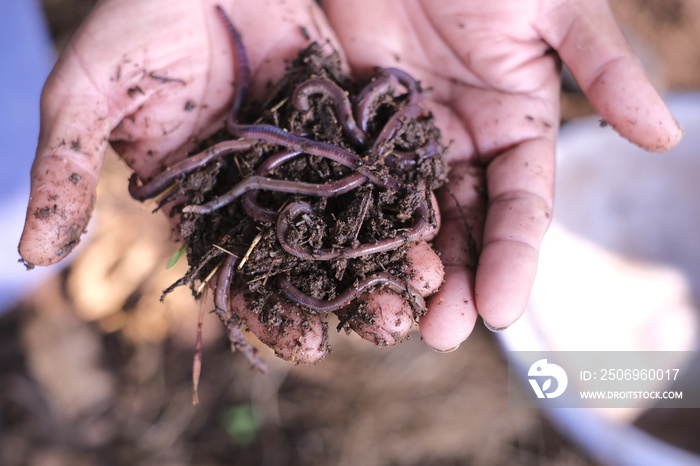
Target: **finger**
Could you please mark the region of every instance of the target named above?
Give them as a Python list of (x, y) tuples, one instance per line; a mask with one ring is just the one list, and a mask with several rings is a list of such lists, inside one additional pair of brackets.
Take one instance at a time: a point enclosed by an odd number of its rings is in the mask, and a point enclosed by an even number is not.
[(318, 314), (309, 314), (296, 305), (282, 300), (271, 306), (269, 311), (259, 315), (250, 307), (241, 293), (234, 293), (231, 299), (231, 311), (242, 320), (245, 326), (263, 343), (275, 351), (278, 356), (285, 360), (297, 363), (313, 364), (319, 361), (331, 351), (328, 342), (327, 324), (323, 322)]
[[(392, 346), (406, 339), (413, 326), (413, 312), (411, 307), (404, 297), (388, 290), (378, 290), (358, 299), (357, 308), (351, 310), (346, 308), (336, 312), (341, 321), (347, 320), (347, 325), (355, 331), (362, 338), (379, 346)], [(348, 319), (347, 312), (353, 312), (352, 316)]]
[(462, 266), (455, 266), (445, 265), (445, 280), (439, 291), (428, 300), (429, 312), (419, 320), (420, 333), (426, 344), (438, 352), (450, 352), (456, 350), (459, 346), (471, 333), (477, 319), (477, 314), (474, 302), (473, 287), (474, 278), (473, 273)]
[(408, 262), (406, 269), (408, 276), (407, 283), (420, 294), (424, 298), (432, 295), (439, 289), (444, 279), (444, 266), (439, 256), (426, 241), (419, 241), (410, 247), (405, 255)]
[(545, 137), (523, 142), (493, 159), (486, 170), (489, 196), (488, 213), (484, 223), (483, 243), (475, 283), (476, 303), (479, 313), (487, 324), (494, 328), (506, 328), (521, 315), (525, 308), (536, 272), (538, 255), (542, 239), (550, 222), (552, 209), (554, 167), (552, 161), (554, 150), (554, 143), (552, 139)]
[(682, 130), (645, 74), (643, 67), (619, 29), (606, 1), (597, 0), (582, 2), (566, 2), (563, 7), (560, 2), (548, 2), (550, 8), (545, 8), (538, 28), (543, 37), (557, 52), (570, 69), (581, 88), (605, 121), (624, 137), (648, 150), (657, 151), (668, 150), (677, 144), (682, 136)]
[[(411, 303), (403, 296), (388, 290), (378, 290), (362, 296), (358, 299), (358, 307), (342, 309), (336, 313), (342, 321), (347, 321), (347, 325), (363, 338), (380, 346), (392, 346), (404, 340), (412, 330), (414, 319), (414, 310)], [(438, 290), (444, 280), (444, 269), (440, 258), (426, 241), (419, 241), (409, 248), (406, 256), (408, 261), (406, 272), (409, 277), (405, 282), (423, 297), (430, 296)]]
[(477, 317), (476, 304), (473, 290), (478, 254), (481, 242), (486, 204), (484, 170), (469, 163), (460, 163), (452, 166), (448, 185), (439, 191), (438, 198), (442, 211), (443, 223), (434, 243), (435, 247), (441, 252), (441, 259), (445, 268), (445, 279), (440, 289), (428, 302), (428, 313), (420, 319), (419, 326), (422, 337), (429, 346), (438, 351), (445, 352), (454, 350), (470, 335)]
[(69, 72), (59, 65), (50, 77), (42, 95), (41, 108), (41, 131), (35, 160), (31, 172), (31, 190), (25, 226), (20, 243), (19, 252), (25, 262), (32, 265), (47, 265), (60, 261), (77, 245), (88, 223), (94, 206), (96, 184), (106, 146), (106, 137), (112, 123), (108, 119), (100, 120), (95, 116), (107, 114), (107, 104), (100, 90), (96, 89), (85, 75)]

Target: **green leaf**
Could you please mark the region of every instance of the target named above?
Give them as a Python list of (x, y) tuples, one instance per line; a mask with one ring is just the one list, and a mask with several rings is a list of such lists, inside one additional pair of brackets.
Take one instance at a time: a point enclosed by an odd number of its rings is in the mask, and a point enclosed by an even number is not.
[(175, 252), (170, 258), (166, 266), (166, 269), (169, 269), (174, 266), (185, 253), (187, 249), (187, 244), (185, 244)]
[(223, 413), (221, 421), (232, 442), (239, 446), (246, 446), (251, 444), (255, 439), (261, 427), (261, 414), (256, 404), (252, 403), (245, 403), (228, 407)]

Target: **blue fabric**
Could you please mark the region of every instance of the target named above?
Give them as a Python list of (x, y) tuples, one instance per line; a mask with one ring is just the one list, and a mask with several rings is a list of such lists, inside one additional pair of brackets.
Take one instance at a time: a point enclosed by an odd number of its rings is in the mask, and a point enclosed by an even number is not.
[(17, 245), (22, 229), (29, 191), (29, 172), (33, 159), (39, 131), (39, 104), (41, 89), (54, 61), (53, 48), (40, 6), (36, 0), (4, 0), (0, 24), (0, 158), (2, 165), (0, 172), (0, 270), (0, 313), (10, 306), (50, 273), (52, 269), (43, 269), (27, 272), (18, 261)]

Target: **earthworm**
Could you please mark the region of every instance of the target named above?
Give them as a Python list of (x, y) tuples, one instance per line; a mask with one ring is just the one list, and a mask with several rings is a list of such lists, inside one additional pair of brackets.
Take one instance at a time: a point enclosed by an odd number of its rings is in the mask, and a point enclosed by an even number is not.
[(408, 73), (400, 69), (389, 67), (391, 68), (380, 68), (380, 73), (393, 76), (407, 89), (409, 97), (408, 105), (420, 105), (423, 99), (418, 82)]
[(308, 195), (322, 197), (331, 197), (341, 195), (358, 187), (365, 183), (366, 177), (359, 173), (353, 173), (341, 179), (323, 184), (273, 179), (260, 176), (251, 176), (242, 180), (226, 193), (204, 204), (185, 206), (182, 211), (187, 213), (208, 214), (232, 202), (248, 191), (263, 189), (276, 192), (282, 192), (301, 195)]
[(376, 109), (377, 103), (381, 96), (388, 93), (393, 93), (394, 88), (398, 82), (405, 88), (408, 94), (408, 99), (407, 106), (422, 105), (422, 96), (419, 85), (415, 79), (407, 73), (397, 68), (376, 68), (379, 76), (375, 78), (361, 90), (358, 96), (354, 111), (356, 121), (359, 122), (360, 129), (365, 133), (368, 131), (369, 121), (372, 115), (372, 111)]
[(251, 72), (249, 59), (240, 33), (221, 6), (217, 5), (216, 7), (218, 14), (226, 26), (233, 45), (234, 59), (235, 91), (232, 106), (230, 112), (230, 116), (234, 119), (236, 119), (241, 108), (251, 82)]
[(391, 238), (386, 238), (373, 243), (368, 243), (355, 247), (346, 247), (334, 249), (320, 249), (314, 250), (290, 244), (287, 240), (287, 234), (292, 219), (302, 214), (309, 214), (313, 212), (312, 206), (306, 202), (292, 202), (281, 212), (277, 220), (276, 231), (278, 242), (287, 252), (301, 259), (317, 261), (326, 261), (341, 258), (355, 258), (396, 249), (407, 243), (419, 240), (424, 230), (428, 227), (429, 209), (427, 202), (423, 199), (415, 213), (415, 220), (413, 225), (407, 233)]
[(229, 118), (227, 126), (230, 132), (237, 136), (250, 140), (262, 140), (269, 143), (280, 145), (293, 150), (299, 150), (310, 154), (327, 158), (347, 167), (351, 169), (357, 169), (362, 163), (362, 159), (356, 154), (333, 144), (315, 140), (293, 134), (272, 125), (266, 124), (242, 125), (237, 123)]
[(229, 311), (230, 307), (229, 303), (230, 299), (230, 290), (235, 266), (239, 259), (237, 256), (229, 255), (224, 260), (217, 274), (217, 277), (214, 296), (214, 302), (217, 312), (225, 315)]
[[(241, 204), (246, 213), (251, 216), (254, 220), (264, 223), (272, 223), (276, 221), (277, 217), (277, 212), (262, 206), (257, 202), (257, 190), (252, 190), (243, 194), (241, 200)], [(293, 159), (302, 153), (301, 151), (283, 150), (266, 158), (258, 167), (255, 171), (255, 175), (263, 176), (271, 173), (274, 169), (288, 161)]]
[(394, 88), (398, 83), (397, 77), (391, 75), (380, 75), (374, 79), (362, 89), (358, 95), (354, 109), (355, 119), (359, 124), (361, 130), (366, 133), (368, 129), (372, 111), (376, 108), (379, 98), (388, 93), (392, 93)]
[(394, 77), (407, 89), (408, 95), (408, 100), (407, 104), (392, 115), (380, 132), (375, 141), (370, 152), (374, 158), (378, 157), (385, 151), (388, 144), (396, 135), (401, 128), (405, 121), (417, 120), (424, 112), (422, 95), (417, 81), (407, 73), (399, 69), (393, 68), (382, 68), (381, 73), (385, 75)]
[(437, 141), (431, 136), (424, 145), (415, 150), (411, 151), (392, 150), (384, 159), (384, 163), (391, 169), (401, 171), (406, 171), (415, 167), (418, 162), (418, 159), (428, 159), (433, 158), (439, 155), (439, 147)]
[(253, 367), (264, 373), (267, 373), (267, 366), (261, 358), (256, 355), (256, 351), (242, 333), (241, 326), (236, 319), (231, 319), (229, 315), (231, 310), (230, 301), (230, 293), (235, 267), (240, 258), (230, 254), (224, 261), (217, 274), (214, 296), (215, 312), (228, 328), (228, 336), (229, 340), (235, 349), (243, 353)]
[(302, 154), (302, 150), (283, 150), (266, 158), (255, 170), (256, 175), (263, 176), (269, 174), (278, 167)]
[(425, 309), (425, 302), (418, 292), (409, 285), (390, 274), (383, 272), (378, 273), (360, 280), (355, 286), (351, 286), (334, 298), (329, 300), (323, 300), (311, 297), (294, 286), (289, 279), (281, 277), (278, 281), (281, 290), (287, 299), (317, 313), (337, 311), (349, 304), (369, 288), (380, 285), (396, 293), (401, 294), (407, 291), (411, 300), (421, 309)]
[(362, 147), (365, 143), (365, 133), (358, 127), (352, 112), (352, 108), (346, 92), (333, 82), (324, 78), (310, 78), (297, 86), (292, 97), (292, 104), (300, 111), (306, 112), (310, 110), (311, 106), (309, 102), (309, 96), (317, 94), (324, 94), (332, 100), (334, 108), (335, 114), (346, 135), (358, 146)]
[(391, 116), (375, 140), (370, 151), (374, 161), (386, 151), (391, 149), (390, 144), (396, 137), (398, 132), (407, 121), (414, 121), (423, 114), (423, 108), (417, 105), (409, 104), (396, 112)]
[(138, 183), (138, 176), (134, 173), (129, 180), (129, 192), (133, 198), (142, 201), (153, 197), (161, 193), (172, 184), (177, 177), (191, 172), (195, 170), (217, 158), (230, 153), (244, 151), (249, 149), (253, 146), (252, 142), (244, 140), (229, 140), (218, 143), (195, 155), (188, 157), (169, 167), (155, 177), (150, 181), (139, 186)]
[(435, 138), (431, 136), (424, 145), (416, 149), (415, 153), (422, 158), (426, 159), (431, 158), (436, 158), (439, 154), (439, 147), (438, 143)]
[(400, 186), (400, 182), (391, 175), (380, 177), (373, 172), (370, 166), (363, 166), (363, 160), (356, 154), (336, 145), (311, 139), (290, 133), (272, 125), (267, 124), (241, 125), (229, 118), (228, 123), (228, 129), (235, 135), (243, 138), (261, 140), (269, 143), (283, 146), (293, 150), (299, 150), (312, 155), (323, 157), (341, 164), (364, 175), (375, 185), (395, 189)]

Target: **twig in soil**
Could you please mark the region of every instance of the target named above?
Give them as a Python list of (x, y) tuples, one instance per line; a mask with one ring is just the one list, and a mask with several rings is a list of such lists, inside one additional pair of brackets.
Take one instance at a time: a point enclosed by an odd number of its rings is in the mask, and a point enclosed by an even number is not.
[(252, 252), (255, 247), (260, 241), (262, 239), (262, 235), (260, 232), (251, 242), (249, 247), (237, 267), (240, 270), (245, 264), (249, 258)]
[(192, 380), (193, 384), (193, 404), (198, 406), (199, 402), (198, 389), (202, 365), (202, 351), (203, 343), (202, 338), (203, 316), (203, 309), (200, 305), (200, 309), (197, 327), (195, 349), (193, 360)]

